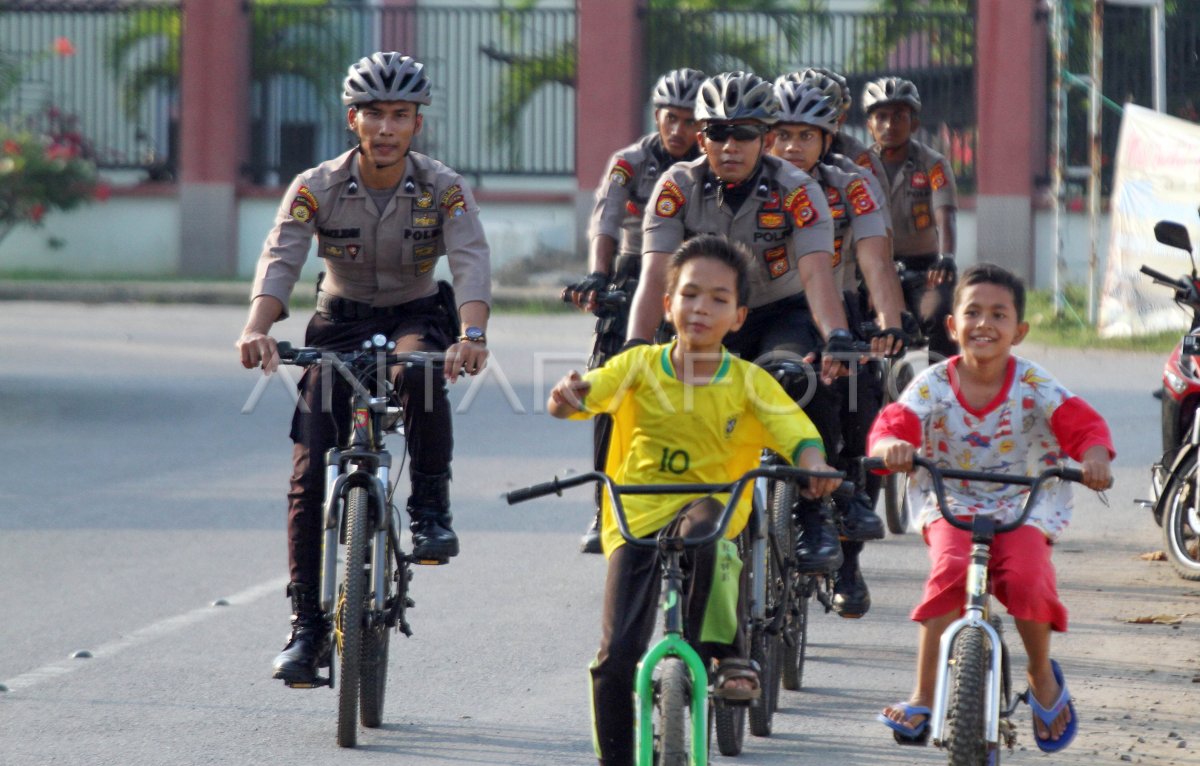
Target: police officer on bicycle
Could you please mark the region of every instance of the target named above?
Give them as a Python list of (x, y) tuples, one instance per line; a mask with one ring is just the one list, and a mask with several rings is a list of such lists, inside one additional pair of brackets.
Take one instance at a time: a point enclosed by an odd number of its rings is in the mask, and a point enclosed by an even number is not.
[[(297, 176), (287, 190), (258, 262), (248, 320), (238, 343), (243, 366), (275, 370), (279, 352), (269, 329), (288, 314), (288, 302), (315, 235), (325, 271), (318, 287), (316, 312), (308, 323), (304, 344), (336, 352), (355, 350), (377, 333), (394, 340), (398, 351), (445, 351), (445, 364), (410, 381), (391, 371), (403, 401), (412, 490), (407, 502), (415, 560), (443, 564), (460, 550), (452, 528), (448, 491), (452, 445), (451, 413), (444, 379), (479, 372), (487, 362), (486, 327), (490, 309), (490, 255), (472, 193), (455, 170), (410, 149), (424, 122), (420, 107), (431, 103), (431, 85), (423, 64), (397, 52), (376, 52), (351, 66), (342, 86), (348, 127), (358, 140), (354, 148)], [(290, 683), (311, 683), (329, 650), (318, 594), (323, 521), (324, 451), (339, 444), (347, 417), (348, 384), (314, 366), (304, 372), (292, 425), (293, 469), (288, 500), (289, 593), (293, 608), (291, 637), (274, 664), (274, 677)], [(454, 277), (453, 292), (434, 282), (434, 266), (446, 254)]]
[[(845, 77), (834, 70), (822, 67), (811, 67), (799, 73), (798, 79), (814, 85), (837, 102), (839, 109), (836, 129), (828, 152), (845, 157), (858, 166), (870, 171), (871, 176), (881, 183), (886, 177), (885, 170), (879, 157), (865, 144), (849, 133), (841, 129), (848, 119), (852, 105), (852, 95)], [(887, 206), (886, 198), (881, 201), (886, 212)]]
[[(595, 304), (596, 293), (605, 290), (621, 291), (632, 297), (641, 267), (642, 218), (657, 178), (676, 162), (692, 160), (699, 156), (694, 108), (697, 93), (706, 76), (696, 69), (680, 68), (666, 73), (657, 80), (652, 93), (656, 130), (613, 154), (596, 193), (595, 205), (588, 227), (589, 251), (589, 274), (581, 281), (566, 288), (563, 294), (581, 308), (598, 313), (595, 345), (588, 364), (589, 370), (601, 366), (607, 359), (619, 351), (625, 339), (629, 306), (600, 307)], [(594, 434), (595, 468), (603, 471), (611, 430), (611, 419), (605, 415), (595, 418)], [(580, 543), (584, 553), (601, 553), (598, 512)]]
[[(819, 373), (798, 399), (828, 446), (837, 444), (838, 427), (833, 378), (844, 371), (834, 356), (853, 349), (840, 294), (835, 287), (832, 268), (833, 220), (820, 187), (807, 174), (769, 154), (774, 137), (768, 130), (779, 118), (779, 104), (770, 83), (751, 73), (736, 71), (716, 75), (702, 84), (696, 104), (696, 117), (703, 122), (700, 144), (704, 157), (676, 164), (659, 178), (643, 223), (643, 259), (641, 276), (631, 312), (628, 336), (631, 340), (652, 340), (662, 319), (666, 261), (684, 240), (699, 234), (721, 234), (743, 244), (752, 252), (750, 312), (742, 328), (725, 339), (726, 348), (744, 358), (757, 361), (784, 356), (813, 359), (824, 352)], [(830, 571), (843, 561), (836, 526), (818, 505), (805, 503), (798, 515), (800, 531), (797, 554), (807, 571)]]
[(894, 257), (904, 269), (926, 273), (925, 281), (904, 286), (907, 306), (919, 319), (928, 338), (931, 362), (957, 354), (957, 345), (949, 338), (944, 319), (951, 312), (953, 285), (956, 268), (954, 256), (956, 244), (956, 185), (952, 168), (942, 155), (911, 137), (920, 124), (921, 99), (913, 82), (897, 77), (884, 77), (866, 84), (863, 97), (868, 127), (875, 141), (872, 151), (879, 156), (884, 166), (892, 221)]
[[(830, 208), (834, 227), (834, 268), (836, 284), (843, 292), (848, 316), (859, 321), (850, 324), (862, 338), (860, 326), (868, 317), (883, 331), (869, 337), (874, 351), (894, 355), (901, 354), (908, 339), (903, 327), (904, 300), (890, 250), (886, 209), (881, 203), (882, 191), (869, 170), (830, 150), (840, 126), (844, 102), (838, 92), (818, 86), (812, 77), (795, 73), (777, 78), (774, 89), (782, 107), (771, 153), (810, 174), (818, 183)], [(834, 611), (845, 617), (862, 617), (870, 607), (869, 593), (858, 564), (864, 541), (883, 538), (883, 521), (873, 512), (874, 498), (861, 485), (852, 499), (837, 499), (841, 511), (844, 561), (834, 579)], [(868, 429), (882, 403), (882, 383), (873, 364), (859, 367), (857, 375), (836, 380), (835, 387), (839, 395), (840, 452), (831, 462), (849, 474), (865, 453)]]

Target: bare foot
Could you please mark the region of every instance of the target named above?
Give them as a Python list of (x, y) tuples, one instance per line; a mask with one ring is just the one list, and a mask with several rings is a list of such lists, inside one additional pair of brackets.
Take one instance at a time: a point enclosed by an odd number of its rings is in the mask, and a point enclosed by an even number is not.
[[(1031, 692), (1042, 707), (1047, 711), (1052, 709), (1061, 692), (1061, 688), (1054, 676), (1052, 669), (1047, 665), (1046, 671), (1035, 676), (1032, 672), (1027, 674)], [(1046, 726), (1038, 716), (1033, 715), (1036, 734), (1039, 739), (1046, 741), (1058, 740), (1066, 729), (1071, 719), (1070, 706), (1065, 704), (1058, 716), (1053, 721), (1050, 727)]]

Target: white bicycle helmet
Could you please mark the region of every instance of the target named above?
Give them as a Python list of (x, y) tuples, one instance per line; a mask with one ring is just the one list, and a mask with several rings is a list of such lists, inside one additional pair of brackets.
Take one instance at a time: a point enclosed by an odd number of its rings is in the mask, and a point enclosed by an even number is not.
[(379, 101), (404, 101), (427, 105), (431, 103), (431, 84), (424, 71), (424, 66), (411, 57), (395, 52), (377, 52), (361, 59), (349, 68), (343, 87), (342, 102), (348, 106)]
[(904, 104), (910, 107), (914, 114), (919, 114), (921, 109), (921, 103), (918, 91), (914, 83), (910, 81), (899, 77), (883, 77), (868, 83), (864, 89), (863, 100), (863, 108), (865, 113), (869, 115), (873, 109), (888, 104)]
[(691, 110), (695, 108), (698, 91), (706, 78), (705, 74), (699, 70), (688, 68), (680, 68), (668, 72), (660, 77), (653, 88), (652, 97), (652, 103), (655, 108), (666, 107), (675, 107)]
[(701, 87), (696, 102), (695, 116), (697, 120), (718, 121), (730, 121), (742, 119), (753, 119), (770, 126), (779, 120), (779, 103), (771, 84), (752, 73), (735, 71), (719, 74), (706, 80)]
[(786, 123), (803, 124), (815, 126), (830, 134), (838, 133), (840, 110), (840, 102), (808, 81), (797, 82), (789, 76), (785, 75), (777, 79), (774, 86), (775, 93), (780, 103), (779, 121)]
[(811, 67), (800, 73), (800, 79), (807, 81), (819, 88), (834, 99), (843, 115), (848, 112), (852, 103), (852, 96), (846, 79), (839, 73), (825, 67)]

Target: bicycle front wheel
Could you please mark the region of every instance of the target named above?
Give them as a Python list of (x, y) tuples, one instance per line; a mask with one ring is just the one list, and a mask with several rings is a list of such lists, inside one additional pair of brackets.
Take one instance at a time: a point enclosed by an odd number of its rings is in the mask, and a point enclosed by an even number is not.
[(346, 544), (344, 558), (344, 568), (336, 615), (336, 626), (340, 659), (339, 665), (340, 681), (338, 692), (337, 740), (340, 747), (354, 747), (356, 743), (360, 680), (362, 657), (366, 592), (364, 572), (368, 539), (369, 496), (364, 487), (352, 487), (349, 492), (345, 507)]
[(990, 664), (990, 650), (985, 634), (980, 628), (967, 627), (955, 637), (949, 668), (951, 674), (950, 691), (947, 705), (944, 738), (947, 749), (949, 766), (983, 766), (988, 763), (989, 749), (984, 730), (988, 671)]
[(793, 573), (791, 607), (785, 631), (782, 668), (782, 682), (785, 689), (792, 691), (800, 690), (802, 686), (807, 644), (807, 632), (809, 612), (809, 602), (812, 598), (816, 580), (808, 575)]
[(1164, 492), (1166, 500), (1162, 521), (1164, 545), (1168, 559), (1178, 575), (1185, 580), (1200, 581), (1200, 504), (1198, 500), (1198, 475), (1196, 458), (1194, 454), (1182, 463), (1172, 475)]
[(689, 766), (691, 738), (690, 704), (691, 696), (691, 683), (685, 663), (676, 657), (667, 657), (660, 663), (654, 703), (654, 744), (655, 766)]
[(386, 548), (385, 562), (375, 562), (375, 566), (384, 566), (384, 594), (385, 613), (377, 616), (370, 628), (365, 631), (364, 636), (360, 685), (360, 702), (362, 725), (367, 728), (378, 728), (382, 723), (382, 719), (387, 679), (389, 642), (391, 631), (385, 617), (394, 597), (391, 589), (393, 572), (393, 550), (389, 539)]

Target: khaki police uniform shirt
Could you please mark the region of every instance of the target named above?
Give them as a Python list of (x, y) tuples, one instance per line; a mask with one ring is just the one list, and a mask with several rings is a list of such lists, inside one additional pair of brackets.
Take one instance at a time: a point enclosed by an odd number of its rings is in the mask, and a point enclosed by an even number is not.
[[(956, 187), (953, 171), (944, 157), (928, 147), (915, 141), (910, 141), (907, 158), (889, 181), (884, 175), (884, 185), (888, 189), (893, 235), (893, 252), (896, 257), (911, 256), (937, 255), (940, 248), (934, 210), (944, 207), (957, 208)], [(871, 149), (874, 154), (881, 157), (881, 147), (877, 144)]]
[(809, 175), (775, 156), (763, 156), (748, 197), (735, 214), (727, 204), (719, 204), (718, 191), (722, 185), (710, 171), (706, 156), (675, 165), (660, 178), (643, 221), (643, 252), (673, 253), (686, 239), (699, 234), (725, 235), (749, 248), (754, 257), (749, 272), (751, 289), (749, 307), (756, 308), (804, 292), (797, 265), (808, 253), (833, 251), (833, 220), (822, 189)]
[(882, 184), (886, 182), (886, 172), (880, 157), (876, 154), (864, 143), (851, 134), (839, 131), (831, 145), (831, 152), (839, 154), (847, 158), (856, 165), (867, 170)]
[(333, 295), (377, 307), (394, 306), (436, 294), (434, 268), (440, 256), (447, 254), (459, 305), (472, 301), (491, 301), (490, 254), (473, 195), (459, 174), (438, 161), (410, 150), (402, 179), (382, 214), (359, 176), (357, 147), (295, 177), (284, 196), (258, 262), (251, 298), (267, 294), (282, 301), (286, 317), (288, 303), (315, 234), (326, 274), (320, 289)]
[(856, 243), (870, 237), (887, 237), (888, 223), (880, 201), (881, 195), (868, 178), (871, 174), (840, 155), (827, 155), (824, 162), (814, 166), (811, 174), (824, 191), (834, 224), (834, 250), (833, 254), (834, 282), (839, 290), (852, 290), (857, 288), (860, 280), (856, 267), (857, 263), (854, 253)]
[(637, 142), (614, 153), (608, 162), (606, 174), (596, 191), (595, 204), (588, 228), (589, 241), (600, 235), (607, 235), (619, 243), (618, 254), (622, 256), (641, 256), (642, 221), (647, 202), (661, 173), (678, 161), (692, 160), (699, 155), (698, 149), (694, 148), (681, 160), (676, 160), (664, 149), (659, 133), (650, 133)]

